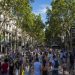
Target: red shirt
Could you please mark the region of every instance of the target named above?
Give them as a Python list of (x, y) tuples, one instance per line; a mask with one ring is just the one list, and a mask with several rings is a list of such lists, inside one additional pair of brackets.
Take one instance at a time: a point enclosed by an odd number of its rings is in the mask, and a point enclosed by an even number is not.
[(8, 71), (8, 63), (3, 63), (2, 66), (2, 71), (3, 73), (7, 73)]

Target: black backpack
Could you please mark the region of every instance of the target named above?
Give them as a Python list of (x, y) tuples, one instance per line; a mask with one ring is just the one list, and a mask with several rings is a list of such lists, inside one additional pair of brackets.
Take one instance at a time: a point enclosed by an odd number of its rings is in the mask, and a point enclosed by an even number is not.
[(55, 62), (54, 68), (58, 68), (59, 67), (59, 63), (58, 60), (54, 60)]

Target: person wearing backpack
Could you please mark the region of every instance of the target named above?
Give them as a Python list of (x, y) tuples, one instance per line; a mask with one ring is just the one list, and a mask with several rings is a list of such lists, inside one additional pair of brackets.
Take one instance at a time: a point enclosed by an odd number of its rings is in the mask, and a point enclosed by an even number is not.
[(52, 64), (52, 68), (53, 66), (52, 71), (52, 75), (60, 75), (58, 74), (59, 62), (55, 55), (53, 57)]

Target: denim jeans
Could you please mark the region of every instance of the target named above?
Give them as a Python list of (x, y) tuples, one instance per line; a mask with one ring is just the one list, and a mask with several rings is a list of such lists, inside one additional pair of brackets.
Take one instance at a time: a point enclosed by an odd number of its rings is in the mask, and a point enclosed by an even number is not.
[(58, 70), (53, 70), (52, 73), (52, 75), (59, 75), (58, 72)]
[(20, 70), (16, 69), (15, 74), (18, 75), (19, 75), (19, 71)]
[(30, 73), (28, 72), (26, 72), (25, 75), (30, 75)]
[(2, 75), (10, 75), (7, 73), (2, 73)]

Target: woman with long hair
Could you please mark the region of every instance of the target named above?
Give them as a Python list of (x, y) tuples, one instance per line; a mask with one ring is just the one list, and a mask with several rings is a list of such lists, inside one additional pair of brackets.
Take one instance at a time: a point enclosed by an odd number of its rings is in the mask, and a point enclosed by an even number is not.
[(42, 70), (42, 75), (48, 75), (47, 65), (46, 64), (46, 60), (43, 61)]

